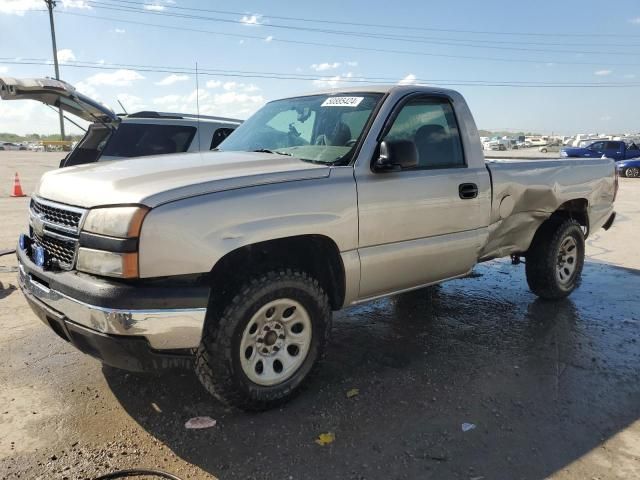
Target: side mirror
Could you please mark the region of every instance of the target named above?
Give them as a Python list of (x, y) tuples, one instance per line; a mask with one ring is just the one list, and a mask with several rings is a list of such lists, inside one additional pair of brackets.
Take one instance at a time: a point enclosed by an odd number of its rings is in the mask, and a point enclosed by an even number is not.
[(374, 162), (374, 169), (377, 171), (385, 171), (415, 168), (418, 164), (418, 153), (417, 148), (414, 142), (409, 140), (386, 140), (381, 142), (380, 147), (380, 151), (378, 159)]

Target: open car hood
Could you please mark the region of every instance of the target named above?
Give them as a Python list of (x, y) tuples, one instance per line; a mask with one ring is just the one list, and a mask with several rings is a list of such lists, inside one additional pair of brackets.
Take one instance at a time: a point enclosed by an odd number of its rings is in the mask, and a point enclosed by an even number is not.
[(96, 101), (80, 93), (71, 85), (63, 81), (49, 78), (21, 79), (6, 77), (0, 77), (0, 97), (4, 100), (16, 100), (29, 99), (39, 101), (49, 106), (57, 107), (86, 121), (91, 122), (111, 123), (119, 120), (117, 116), (112, 110)]

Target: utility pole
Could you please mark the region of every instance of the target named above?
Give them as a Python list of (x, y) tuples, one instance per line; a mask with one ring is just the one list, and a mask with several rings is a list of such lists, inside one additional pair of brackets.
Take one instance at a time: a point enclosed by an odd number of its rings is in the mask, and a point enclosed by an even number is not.
[[(60, 79), (57, 52), (56, 40), (54, 23), (53, 14), (53, 9), (56, 5), (56, 0), (44, 0), (49, 12), (50, 25), (52, 41), (53, 53), (54, 64), (55, 70), (55, 77), (58, 81)], [(62, 108), (59, 108), (59, 116), (60, 130), (61, 140), (64, 141), (65, 139), (64, 121), (64, 117)]]

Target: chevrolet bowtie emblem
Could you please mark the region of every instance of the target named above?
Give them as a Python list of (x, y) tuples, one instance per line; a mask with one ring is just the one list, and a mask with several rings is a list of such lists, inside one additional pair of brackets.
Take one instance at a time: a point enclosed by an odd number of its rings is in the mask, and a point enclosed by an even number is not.
[(43, 216), (35, 214), (32, 218), (32, 227), (34, 231), (38, 236), (42, 237), (44, 234), (44, 227)]

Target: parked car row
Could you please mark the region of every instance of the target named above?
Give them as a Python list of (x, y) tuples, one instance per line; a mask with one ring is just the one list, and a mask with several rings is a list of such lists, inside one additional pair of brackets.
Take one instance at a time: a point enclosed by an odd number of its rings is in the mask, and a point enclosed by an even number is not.
[(27, 150), (27, 146), (26, 146), (22, 144), (10, 142), (0, 142), (0, 151), (10, 151)]

